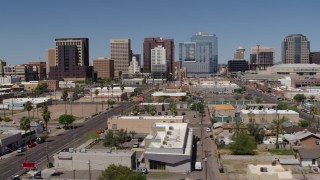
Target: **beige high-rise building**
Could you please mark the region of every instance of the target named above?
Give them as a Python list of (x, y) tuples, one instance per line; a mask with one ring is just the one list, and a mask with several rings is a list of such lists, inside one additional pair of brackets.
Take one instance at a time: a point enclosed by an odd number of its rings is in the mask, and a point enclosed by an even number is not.
[(93, 65), (94, 71), (97, 75), (97, 78), (105, 79), (106, 78), (113, 78), (114, 76), (114, 60), (108, 59), (109, 58), (105, 58), (101, 57), (103, 58), (98, 58), (93, 60)]
[(282, 42), (282, 63), (285, 64), (297, 64), (295, 63), (302, 64), (309, 64), (309, 63), (310, 43), (307, 38), (307, 37), (301, 34), (293, 34), (286, 36)]
[(119, 72), (123, 73), (121, 74), (128, 73), (129, 62), (130, 62), (132, 55), (131, 47), (131, 43), (130, 39), (113, 39), (111, 40), (110, 41), (110, 51), (111, 59), (114, 60), (114, 76), (117, 77), (119, 76)]
[(46, 51), (46, 55), (47, 61), (46, 66), (47, 76), (48, 78), (48, 74), (50, 70), (51, 65), (52, 66), (55, 66), (56, 64), (55, 55), (56, 53), (55, 48), (48, 48)]
[(241, 46), (239, 46), (236, 50), (235, 54), (234, 55), (234, 60), (244, 60), (244, 56), (245, 48)]

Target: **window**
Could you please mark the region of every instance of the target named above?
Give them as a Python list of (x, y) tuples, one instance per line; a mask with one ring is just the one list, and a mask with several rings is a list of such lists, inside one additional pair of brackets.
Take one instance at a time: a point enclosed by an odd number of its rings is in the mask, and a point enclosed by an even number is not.
[(150, 169), (158, 169), (165, 170), (165, 164), (166, 163), (157, 161), (151, 160), (149, 160), (149, 163)]
[(316, 160), (314, 159), (312, 159), (312, 165), (315, 165)]

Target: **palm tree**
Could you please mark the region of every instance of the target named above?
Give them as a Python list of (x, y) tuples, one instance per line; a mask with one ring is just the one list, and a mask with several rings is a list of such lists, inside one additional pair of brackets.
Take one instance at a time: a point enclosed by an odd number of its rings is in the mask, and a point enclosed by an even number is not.
[(249, 122), (253, 122), (254, 124), (255, 121), (254, 116), (255, 118), (255, 114), (251, 111), (248, 113), (249, 121)]
[[(28, 129), (29, 131), (31, 126), (30, 125), (31, 122), (30, 117), (23, 116), (20, 120), (20, 129), (24, 130), (25, 132), (25, 134), (26, 136)], [(27, 161), (27, 150), (26, 152), (25, 161)], [(24, 139), (24, 143), (26, 144), (26, 139)], [(30, 141), (30, 137), (29, 135), (29, 139)]]
[(62, 98), (65, 103), (65, 114), (67, 114), (67, 105), (68, 95), (68, 91), (69, 90), (65, 89), (62, 94), (61, 98), (61, 100)]
[(312, 95), (310, 97), (309, 95), (309, 100), (312, 102), (314, 102), (315, 97), (316, 96)]
[(256, 142), (256, 143), (260, 144), (263, 140), (264, 132), (264, 130), (259, 128), (259, 125), (255, 123), (248, 123), (247, 126), (247, 130), (250, 136), (253, 136)]
[[(100, 87), (101, 91), (100, 92), (102, 96), (102, 91), (104, 86), (104, 82), (102, 81), (100, 83)], [(104, 100), (103, 102), (103, 97), (101, 97), (102, 99), (101, 103), (102, 101), (102, 112), (104, 108), (103, 109)]]
[(42, 115), (41, 113), (44, 123), (45, 121), (46, 137), (46, 155), (48, 165), (50, 162), (49, 163), (49, 158), (47, 146), (48, 130), (48, 122), (50, 121), (51, 117), (51, 113), (48, 109), (48, 105), (46, 104), (45, 103), (42, 107)]
[[(96, 99), (99, 93), (99, 90), (97, 89), (96, 88), (95, 93)], [(98, 106), (97, 102), (96, 104), (96, 112), (98, 111), (97, 108), (98, 109), (97, 105)]]
[(108, 100), (109, 98), (109, 93), (110, 87), (111, 86), (107, 85), (108, 95)]
[(33, 108), (32, 103), (29, 101), (27, 101), (24, 105), (24, 109), (28, 111), (28, 116), (30, 119), (30, 112)]
[(272, 122), (272, 131), (275, 135), (276, 133), (276, 149), (279, 149), (279, 142), (278, 144), (279, 134), (281, 134), (283, 131), (283, 123), (288, 120), (284, 115), (281, 119), (279, 119), (279, 115), (277, 115), (277, 119), (274, 119)]
[(311, 106), (310, 109), (310, 113), (313, 117), (313, 121), (316, 114), (317, 116), (318, 114), (318, 108), (315, 106)]
[(235, 125), (234, 134), (231, 136), (236, 137), (242, 133), (243, 133), (243, 130), (241, 128), (242, 123), (240, 122), (236, 122)]
[(113, 98), (113, 91), (114, 85), (111, 83), (110, 85), (112, 93), (112, 100)]
[(136, 134), (138, 134), (134, 131), (130, 131), (129, 134), (131, 135), (132, 139), (134, 139)]

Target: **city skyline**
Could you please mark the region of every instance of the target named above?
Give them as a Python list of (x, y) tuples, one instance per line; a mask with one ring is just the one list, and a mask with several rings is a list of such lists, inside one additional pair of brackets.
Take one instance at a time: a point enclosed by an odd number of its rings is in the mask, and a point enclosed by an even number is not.
[[(313, 0), (303, 2), (296, 0), (259, 2), (255, 1), (234, 1), (230, 0), (221, 2), (217, 1), (201, 1), (197, 3), (193, 1), (175, 2), (167, 0), (161, 1), (161, 5), (157, 6), (151, 1), (142, 0), (133, 2), (124, 0), (112, 2), (93, 1), (87, 2), (83, 0), (64, 2), (60, 0), (49, 2), (36, 0), (28, 2), (21, 2), (15, 1), (3, 2), (1, 8), (2, 14), (0, 18), (2, 27), (0, 38), (0, 58), (7, 61), (7, 64), (20, 64), (31, 61), (46, 61), (46, 49), (54, 47), (54, 38), (90, 38), (90, 65), (96, 57), (110, 57), (110, 51), (109, 40), (114, 39), (131, 39), (132, 52), (143, 55), (143, 40), (147, 37), (161, 37), (175, 40), (175, 62), (179, 59), (178, 44), (189, 41), (190, 36), (199, 32), (205, 32), (216, 34), (219, 40), (218, 48), (219, 64), (226, 64), (228, 60), (232, 59), (234, 51), (238, 46), (244, 46), (246, 50), (244, 60), (249, 60), (249, 49), (258, 44), (276, 48), (276, 62), (281, 62), (281, 41), (290, 34), (304, 34), (310, 42), (310, 51), (320, 51), (320, 37), (317, 32), (319, 28), (315, 21), (319, 14), (317, 8), (320, 2)], [(162, 11), (165, 6), (165, 13), (154, 14), (155, 10)]]

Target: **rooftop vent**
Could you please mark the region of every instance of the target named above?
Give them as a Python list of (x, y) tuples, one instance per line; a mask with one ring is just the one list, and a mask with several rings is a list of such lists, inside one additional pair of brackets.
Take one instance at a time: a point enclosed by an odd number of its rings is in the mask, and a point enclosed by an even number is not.
[(167, 131), (167, 135), (172, 135), (172, 132), (171, 131)]
[(170, 125), (169, 130), (173, 130), (174, 129), (172, 125), (171, 127)]
[(267, 167), (260, 167), (260, 172), (268, 172)]

